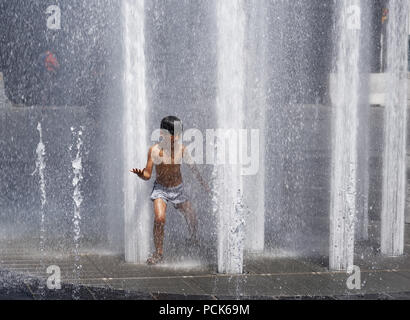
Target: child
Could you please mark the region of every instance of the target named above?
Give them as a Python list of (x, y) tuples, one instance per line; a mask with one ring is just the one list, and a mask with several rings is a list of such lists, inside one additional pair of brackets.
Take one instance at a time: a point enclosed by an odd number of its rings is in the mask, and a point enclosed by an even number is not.
[(156, 170), (156, 179), (151, 196), (153, 202), (155, 215), (154, 230), (154, 242), (156, 251), (147, 261), (148, 264), (153, 265), (160, 263), (163, 259), (163, 250), (164, 228), (166, 220), (166, 214), (167, 204), (170, 203), (183, 214), (187, 222), (190, 234), (189, 242), (193, 245), (197, 245), (197, 217), (184, 191), (184, 187), (180, 167), (184, 157), (197, 178), (208, 192), (209, 188), (202, 178), (199, 172), (186, 153), (186, 147), (181, 143), (182, 135), (182, 124), (181, 120), (174, 116), (170, 116), (163, 119), (161, 123), (161, 135), (162, 141), (149, 149), (147, 164), (143, 170), (135, 169), (131, 170), (132, 173), (136, 174), (143, 180), (147, 181), (151, 178), (154, 165)]

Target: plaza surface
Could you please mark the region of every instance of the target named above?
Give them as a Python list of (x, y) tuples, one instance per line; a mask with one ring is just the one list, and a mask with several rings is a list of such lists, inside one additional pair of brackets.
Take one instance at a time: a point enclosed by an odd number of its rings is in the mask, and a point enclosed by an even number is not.
[[(216, 266), (204, 265), (197, 261), (180, 259), (177, 263), (165, 263), (159, 266), (134, 265), (125, 263), (123, 257), (106, 252), (96, 253), (82, 253), (77, 260), (74, 256), (49, 253), (43, 255), (34, 254), (28, 243), (6, 240), (0, 242), (0, 299), (71, 299), (75, 296), (80, 299), (205, 299), (213, 300), (226, 299), (410, 299), (410, 232), (406, 232), (405, 256), (393, 258), (380, 256), (376, 243), (361, 243), (356, 253), (355, 264), (361, 269), (361, 290), (349, 290), (346, 282), (350, 275), (345, 272), (329, 271), (327, 257), (276, 257), (270, 256), (248, 257), (245, 261), (245, 273), (241, 275), (225, 275), (215, 273)], [(62, 290), (50, 290), (46, 288), (47, 266), (56, 265), (61, 269)], [(79, 272), (73, 271), (76, 264), (82, 266)], [(406, 231), (410, 230), (410, 225), (406, 225)]]

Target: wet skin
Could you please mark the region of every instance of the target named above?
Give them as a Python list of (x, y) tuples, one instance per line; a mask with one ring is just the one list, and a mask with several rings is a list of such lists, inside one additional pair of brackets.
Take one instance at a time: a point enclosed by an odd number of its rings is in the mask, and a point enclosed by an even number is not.
[[(185, 152), (185, 146), (175, 142), (177, 139), (173, 136), (171, 136), (170, 148), (163, 148), (160, 143), (151, 147), (148, 153), (148, 158), (146, 167), (142, 170), (138, 169), (131, 170), (131, 172), (139, 176), (142, 180), (147, 181), (151, 179), (154, 166), (156, 171), (156, 181), (165, 187), (170, 188), (181, 185), (183, 182), (181, 171), (181, 165)], [(153, 265), (162, 261), (163, 253), (164, 228), (166, 221), (166, 215), (167, 203), (162, 199), (157, 199), (153, 201), (155, 215), (154, 228), (154, 243), (157, 251), (148, 259), (147, 263)], [(184, 216), (188, 225), (190, 235), (190, 239), (193, 243), (197, 243), (197, 227), (198, 223), (196, 214), (192, 207), (191, 203), (189, 201), (175, 206)], [(195, 165), (190, 165), (191, 169), (197, 178), (207, 191), (210, 191), (209, 186), (204, 182)]]

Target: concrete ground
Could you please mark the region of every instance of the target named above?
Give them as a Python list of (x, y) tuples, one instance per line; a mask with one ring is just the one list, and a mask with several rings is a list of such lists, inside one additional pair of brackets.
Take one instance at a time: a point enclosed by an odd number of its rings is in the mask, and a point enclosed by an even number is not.
[[(74, 256), (48, 253), (41, 256), (34, 254), (29, 245), (12, 241), (0, 241), (0, 299), (145, 299), (274, 299), (410, 299), (410, 232), (406, 232), (405, 256), (395, 258), (388, 258), (380, 256), (375, 243), (362, 243), (358, 246), (354, 264), (360, 267), (362, 288), (358, 290), (348, 290), (346, 283), (349, 276), (346, 272), (330, 272), (327, 267), (327, 257), (307, 258), (302, 257), (288, 258), (261, 257), (247, 258), (245, 262), (246, 273), (242, 275), (221, 275), (214, 272), (216, 266), (204, 266), (194, 261), (184, 261), (152, 267), (144, 265), (134, 265), (125, 263), (122, 257), (107, 253), (95, 254), (82, 253), (76, 261)], [(55, 291), (44, 289), (48, 275), (45, 270), (52, 265), (60, 266), (61, 272), (62, 289)], [(410, 231), (410, 225), (406, 225), (406, 231)], [(75, 265), (82, 267), (76, 272)]]

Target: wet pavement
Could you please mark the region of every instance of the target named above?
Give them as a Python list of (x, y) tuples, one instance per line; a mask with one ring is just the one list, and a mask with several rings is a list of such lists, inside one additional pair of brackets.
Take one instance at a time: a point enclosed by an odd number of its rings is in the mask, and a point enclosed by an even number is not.
[[(383, 257), (379, 254), (376, 243), (361, 243), (356, 253), (355, 263), (361, 270), (361, 290), (348, 290), (347, 281), (350, 275), (345, 272), (333, 272), (328, 270), (327, 257), (305, 257), (282, 258), (267, 255), (245, 259), (245, 275), (222, 275), (215, 272), (216, 266), (204, 265), (199, 262), (182, 260), (176, 263), (168, 263), (158, 266), (135, 265), (125, 263), (121, 256), (107, 253), (94, 254), (83, 252), (77, 261), (74, 256), (48, 253), (44, 255), (34, 254), (29, 245), (14, 241), (0, 241), (0, 299), (70, 299), (77, 298), (85, 300), (124, 299), (176, 300), (193, 299), (215, 300), (226, 299), (261, 299), (265, 300), (298, 299), (368, 299), (375, 300), (410, 299), (410, 238), (406, 236), (405, 256), (394, 258)], [(47, 267), (52, 265), (60, 267), (62, 288), (58, 290), (50, 290), (46, 288), (47, 276)], [(82, 266), (79, 270), (74, 270), (74, 264)]]

